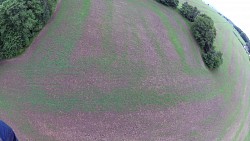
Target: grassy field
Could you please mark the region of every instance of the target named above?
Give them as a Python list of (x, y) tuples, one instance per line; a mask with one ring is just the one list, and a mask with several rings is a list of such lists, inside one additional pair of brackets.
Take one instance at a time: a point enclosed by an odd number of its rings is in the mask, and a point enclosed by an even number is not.
[[(250, 78), (248, 57), (238, 39), (235, 35), (233, 27), (221, 16), (211, 8), (200, 1), (192, 0), (187, 1), (214, 19), (217, 31), (216, 46), (223, 54), (224, 63), (218, 71), (210, 72), (205, 66), (201, 58), (199, 48), (192, 36), (190, 30), (190, 23), (181, 16), (176, 10), (164, 6), (152, 0), (93, 0), (63, 0), (58, 6), (54, 16), (49, 23), (23, 55), (15, 59), (1, 62), (0, 67), (0, 117), (12, 126), (20, 140), (84, 140), (88, 141), (104, 139), (111, 140), (216, 140), (247, 140), (249, 129), (249, 89), (248, 83)], [(180, 0), (182, 4), (186, 0)]]

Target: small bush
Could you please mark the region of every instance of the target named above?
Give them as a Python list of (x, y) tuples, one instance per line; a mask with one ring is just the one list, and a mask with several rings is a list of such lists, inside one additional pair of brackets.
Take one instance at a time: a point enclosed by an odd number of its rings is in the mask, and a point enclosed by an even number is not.
[(196, 40), (200, 46), (204, 51), (205, 53), (209, 52), (212, 48), (213, 46), (214, 40), (216, 37), (216, 29), (215, 29), (213, 20), (211, 18), (204, 14), (202, 14), (198, 16), (197, 17), (191, 28), (193, 35)]
[(210, 70), (217, 69), (223, 62), (222, 53), (220, 52), (218, 52), (214, 50), (210, 50), (209, 52), (205, 53), (202, 54), (202, 56), (203, 60), (206, 65)]
[(184, 2), (186, 3), (183, 3), (181, 8), (180, 11), (181, 14), (190, 21), (193, 22), (194, 22), (195, 18), (199, 15), (200, 11), (196, 8), (198, 7), (194, 7), (188, 4), (188, 2)]
[(179, 0), (156, 0), (159, 2), (167, 6), (170, 6), (174, 8), (178, 8), (177, 7), (179, 3)]

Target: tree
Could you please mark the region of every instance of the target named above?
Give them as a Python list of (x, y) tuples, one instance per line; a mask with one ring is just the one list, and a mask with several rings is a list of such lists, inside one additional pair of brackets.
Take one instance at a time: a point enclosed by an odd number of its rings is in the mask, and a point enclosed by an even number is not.
[(0, 7), (0, 59), (7, 59), (15, 56), (19, 54), (26, 47), (30, 44), (31, 40), (36, 34), (38, 32), (39, 32), (49, 19), (52, 13), (52, 5), (54, 5), (49, 2), (57, 2), (54, 0), (28, 0), (30, 1), (24, 0), (5, 0)]
[(204, 51), (206, 53), (210, 51), (212, 49), (215, 37), (216, 37), (216, 29), (215, 29), (213, 20), (211, 18), (204, 14), (202, 14), (198, 16), (197, 17), (191, 28), (194, 37), (197, 41), (200, 46)]
[(209, 69), (212, 70), (217, 69), (223, 62), (222, 54), (221, 52), (217, 52), (214, 50), (210, 50), (209, 52), (205, 53), (202, 54), (202, 59), (203, 57), (204, 62)]
[(23, 1), (13, 0), (9, 0), (4, 2), (0, 8), (0, 17), (1, 19), (0, 24), (1, 30), (0, 28), (1, 39), (3, 43), (2, 47), (1, 45), (1, 50), (3, 53), (4, 58), (9, 58), (16, 55), (17, 51), (27, 45), (32, 35), (31, 34), (32, 29), (33, 29), (36, 22), (34, 14), (29, 10), (27, 10), (27, 7)]
[(194, 22), (195, 18), (197, 17), (200, 12), (197, 8), (198, 7), (194, 7), (188, 4), (188, 2), (184, 2), (186, 3), (183, 3), (181, 8), (180, 11), (181, 14), (190, 21), (193, 22)]
[(156, 0), (159, 2), (167, 6), (170, 6), (174, 8), (178, 8), (177, 7), (179, 3), (179, 0)]

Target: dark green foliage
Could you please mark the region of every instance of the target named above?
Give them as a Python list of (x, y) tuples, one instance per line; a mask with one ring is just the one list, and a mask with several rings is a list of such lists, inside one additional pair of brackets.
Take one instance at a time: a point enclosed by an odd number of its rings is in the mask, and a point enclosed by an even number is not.
[(179, 0), (156, 0), (159, 2), (167, 6), (172, 6), (170, 7), (176, 8), (178, 6), (179, 2)]
[(192, 32), (194, 37), (197, 41), (200, 46), (205, 52), (205, 53), (211, 50), (214, 42), (214, 40), (216, 36), (216, 29), (215, 29), (213, 20), (211, 18), (204, 14), (202, 14), (198, 16), (197, 17), (191, 28), (192, 28)]
[(194, 7), (188, 4), (188, 2), (184, 2), (186, 3), (183, 3), (181, 8), (180, 11), (181, 14), (190, 21), (193, 22), (194, 22), (195, 18), (199, 15), (200, 11), (196, 8), (198, 7)]
[(250, 42), (247, 42), (246, 45), (247, 46), (250, 48)]
[(46, 0), (5, 0), (0, 7), (0, 59), (7, 59), (15, 56), (21, 53), (24, 49), (26, 47), (30, 44), (31, 40), (43, 27), (49, 19), (52, 13), (52, 5), (55, 4), (55, 0), (52, 1)]
[(197, 17), (191, 28), (192, 28), (192, 31), (193, 35), (200, 46), (202, 50), (202, 56), (203, 60), (207, 67), (211, 70), (217, 69), (223, 62), (222, 53), (220, 52), (216, 52), (214, 49), (216, 48), (213, 46), (214, 40), (216, 37), (216, 29), (215, 29), (213, 20), (211, 18), (204, 14), (202, 14), (198, 16)]
[(240, 28), (235, 25), (234, 26), (234, 27), (238, 32), (242, 38), (246, 43), (250, 41), (248, 37)]
[(0, 0), (0, 4), (1, 4), (5, 1), (7, 0)]
[(223, 62), (222, 54), (221, 52), (217, 52), (214, 50), (210, 50), (209, 52), (205, 53), (202, 54), (202, 56), (203, 60), (206, 65), (210, 70), (217, 69)]
[(242, 38), (246, 43), (249, 42), (249, 39), (247, 35), (243, 32), (239, 35), (242, 37)]
[(240, 28), (235, 25), (234, 26), (234, 27), (238, 32), (240, 34), (243, 32)]

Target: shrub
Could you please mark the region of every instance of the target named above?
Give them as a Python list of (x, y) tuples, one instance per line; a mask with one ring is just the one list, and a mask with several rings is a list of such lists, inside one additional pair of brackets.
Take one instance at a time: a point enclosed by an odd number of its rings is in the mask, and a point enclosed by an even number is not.
[(184, 2), (186, 3), (183, 3), (181, 8), (180, 11), (181, 14), (190, 21), (193, 22), (194, 22), (195, 18), (197, 17), (200, 12), (197, 8), (198, 7), (194, 7), (188, 4), (188, 2)]
[(5, 0), (0, 7), (0, 55), (1, 59), (7, 59), (15, 56), (20, 54), (24, 49), (26, 47), (30, 44), (31, 40), (43, 27), (47, 22), (52, 14), (51, 2), (56, 2), (55, 0), (51, 1), (52, 0), (28, 0), (30, 1), (24, 0)]
[(191, 28), (194, 38), (195, 38), (200, 46), (205, 52), (206, 53), (210, 51), (213, 45), (215, 37), (216, 37), (216, 29), (215, 29), (213, 20), (211, 18), (204, 14), (202, 14), (198, 16), (197, 17)]
[(203, 60), (206, 65), (210, 70), (217, 69), (223, 62), (222, 53), (220, 52), (218, 52), (214, 50), (210, 50), (209, 52), (205, 53), (202, 54), (202, 56)]
[(167, 6), (172, 6), (170, 7), (176, 8), (178, 6), (179, 2), (179, 0), (156, 0), (159, 2)]

